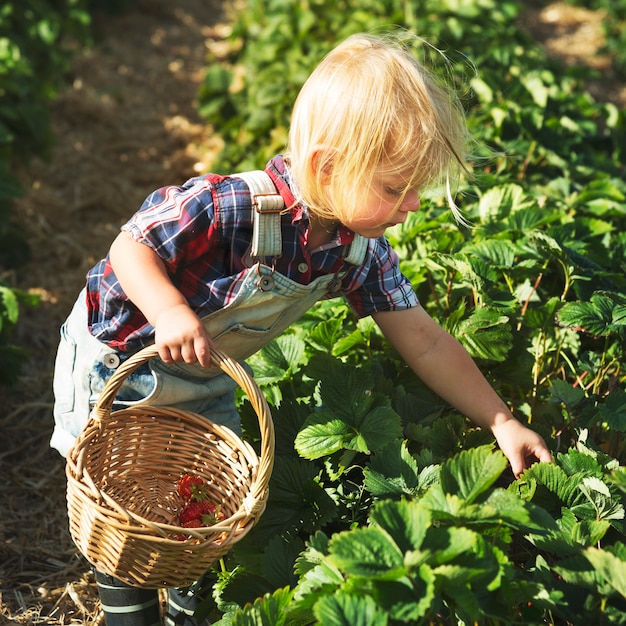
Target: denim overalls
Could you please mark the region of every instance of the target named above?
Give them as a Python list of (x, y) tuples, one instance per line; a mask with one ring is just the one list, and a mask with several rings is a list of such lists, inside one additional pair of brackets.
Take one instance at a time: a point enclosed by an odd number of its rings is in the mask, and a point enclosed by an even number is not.
[[(302, 285), (273, 271), (272, 260), (279, 256), (282, 249), (280, 219), (285, 203), (264, 170), (235, 175), (245, 180), (250, 189), (255, 213), (254, 232), (250, 255), (251, 263), (237, 296), (226, 306), (203, 319), (203, 323), (216, 346), (235, 360), (242, 361), (259, 350), (301, 317), (315, 302), (339, 290), (342, 278), (350, 265), (362, 265), (369, 245), (369, 240), (356, 234), (338, 273), (317, 278), (308, 285)], [(92, 336), (88, 329), (85, 291), (83, 291), (61, 330), (61, 339), (56, 360), (54, 382), (55, 405), (54, 410), (55, 428), (50, 445), (66, 456), (88, 419), (90, 411), (111, 374), (127, 356), (109, 347)], [(234, 403), (235, 382), (218, 368), (205, 369), (198, 365), (176, 364), (167, 365), (156, 357), (126, 378), (116, 400), (115, 408), (139, 404), (168, 405), (202, 414), (239, 432), (239, 418)], [(262, 263), (269, 258), (270, 264)]]

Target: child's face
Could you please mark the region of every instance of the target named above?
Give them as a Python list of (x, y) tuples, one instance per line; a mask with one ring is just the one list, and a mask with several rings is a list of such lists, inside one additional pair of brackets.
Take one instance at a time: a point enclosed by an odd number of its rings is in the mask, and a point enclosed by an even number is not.
[(410, 188), (402, 198), (407, 182), (407, 177), (400, 174), (393, 174), (377, 172), (374, 176), (369, 190), (365, 197), (365, 202), (355, 210), (352, 216), (349, 220), (344, 221), (344, 226), (361, 235), (368, 238), (376, 238), (382, 235), (386, 229), (404, 222), (407, 218), (409, 213), (420, 209), (419, 190)]

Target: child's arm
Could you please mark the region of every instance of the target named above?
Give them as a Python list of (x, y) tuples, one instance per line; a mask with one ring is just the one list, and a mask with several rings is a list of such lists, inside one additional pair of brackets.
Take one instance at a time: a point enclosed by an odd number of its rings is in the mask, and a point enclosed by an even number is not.
[(182, 361), (192, 364), (197, 362), (206, 367), (210, 366), (210, 350), (211, 342), (201, 321), (189, 306), (188, 302), (170, 280), (163, 262), (150, 247), (134, 240), (128, 233), (123, 231), (113, 242), (110, 252), (111, 265), (124, 291), (131, 301), (138, 307), (155, 330), (155, 342), (162, 360), (167, 363)]
[(514, 473), (517, 477), (536, 460), (550, 462), (552, 458), (541, 436), (518, 422), (484, 377), (470, 356), (459, 342), (437, 324), (420, 306), (405, 310), (378, 313), (373, 316), (382, 331), (415, 373), (438, 395), (480, 426), (491, 430), (501, 449), (508, 459)]

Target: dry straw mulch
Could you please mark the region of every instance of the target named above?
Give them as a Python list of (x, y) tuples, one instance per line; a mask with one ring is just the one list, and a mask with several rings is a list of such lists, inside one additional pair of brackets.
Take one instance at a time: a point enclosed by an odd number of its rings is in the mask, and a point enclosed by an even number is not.
[[(52, 123), (57, 140), (49, 160), (35, 160), (21, 175), (28, 194), (17, 204), (18, 215), (32, 248), (31, 262), (1, 277), (11, 285), (41, 294), (41, 306), (22, 312), (16, 340), (32, 355), (15, 389), (0, 391), (0, 624), (94, 625), (102, 622), (91, 572), (70, 541), (67, 526), (64, 460), (47, 446), (52, 429), (52, 373), (59, 328), (83, 284), (85, 272), (104, 254), (121, 225), (150, 191), (164, 184), (180, 182), (209, 168), (220, 145), (219, 136), (203, 125), (196, 112), (196, 91), (202, 79), (208, 47), (219, 56), (227, 51), (225, 40), (230, 20), (219, 0), (137, 0), (133, 9), (118, 17), (101, 17), (98, 45), (77, 55), (66, 87), (51, 107)], [(531, 2), (521, 21), (545, 43), (548, 52), (573, 63), (590, 62), (601, 41), (601, 15), (578, 10), (561, 3), (535, 9)], [(624, 90), (622, 86), (605, 95), (624, 106)]]
[(47, 445), (52, 431), (52, 373), (59, 328), (83, 284), (86, 271), (104, 254), (121, 225), (153, 189), (168, 183), (178, 183), (208, 168), (221, 143), (197, 116), (196, 95), (205, 68), (208, 49), (221, 55), (231, 19), (225, 13), (224, 3), (213, 0), (137, 0), (133, 9), (115, 17), (100, 16), (97, 45), (76, 57), (67, 86), (50, 108), (56, 142), (49, 159), (35, 160), (20, 174), (28, 194), (18, 202), (17, 212), (33, 251), (30, 263), (2, 276), (10, 285), (42, 295), (39, 307), (22, 312), (16, 340), (32, 355), (15, 389), (0, 392), (0, 624), (97, 624), (101, 618), (91, 572), (69, 539), (65, 494), (64, 460)]

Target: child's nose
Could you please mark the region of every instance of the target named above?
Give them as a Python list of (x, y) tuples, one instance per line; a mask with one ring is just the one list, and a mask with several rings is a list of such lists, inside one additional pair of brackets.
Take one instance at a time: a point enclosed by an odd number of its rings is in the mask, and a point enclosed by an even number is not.
[(419, 194), (417, 190), (409, 190), (406, 194), (404, 198), (401, 206), (401, 210), (407, 212), (414, 212), (420, 210), (420, 203)]

